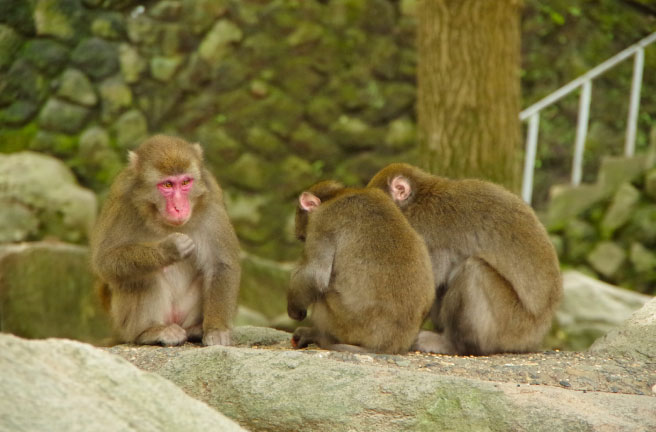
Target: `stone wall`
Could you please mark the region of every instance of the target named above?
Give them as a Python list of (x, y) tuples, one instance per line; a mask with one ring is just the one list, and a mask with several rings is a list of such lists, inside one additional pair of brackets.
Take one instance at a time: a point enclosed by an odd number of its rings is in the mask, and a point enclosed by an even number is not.
[(559, 186), (553, 190), (549, 207), (544, 219), (558, 250), (561, 263), (566, 267), (573, 267), (596, 278), (650, 295), (656, 295), (656, 128), (652, 132), (652, 147), (648, 154), (630, 158), (616, 157), (602, 159), (597, 182), (578, 186)]
[(166, 132), (202, 142), (208, 162), (226, 191), (229, 210), (244, 249), (261, 256), (279, 260), (295, 259), (299, 252), (291, 231), (294, 195), (320, 178), (337, 178), (349, 184), (363, 183), (388, 160), (408, 160), (415, 140), (415, 67), (413, 1), (369, 0), (328, 1), (194, 0), (135, 1), (131, 0), (0, 0), (0, 152), (32, 150), (54, 155), (71, 167), (82, 184), (102, 195), (125, 160), (126, 152), (151, 133)]

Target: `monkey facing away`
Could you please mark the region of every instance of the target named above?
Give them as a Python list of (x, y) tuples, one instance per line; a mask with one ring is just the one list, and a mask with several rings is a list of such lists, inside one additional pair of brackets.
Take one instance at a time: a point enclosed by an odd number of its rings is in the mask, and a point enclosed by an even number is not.
[(128, 165), (114, 181), (91, 238), (92, 266), (99, 280), (103, 301), (108, 307), (117, 335), (121, 341), (148, 344), (178, 345), (188, 340), (201, 340), (204, 345), (229, 344), (231, 323), (236, 311), (240, 278), (239, 243), (226, 213), (220, 187), (203, 165), (201, 146), (178, 138), (156, 135), (144, 141), (136, 151), (130, 152)]
[(545, 230), (530, 207), (518, 197), (498, 185), (478, 180), (453, 180), (431, 175), (411, 165), (395, 163), (385, 167), (372, 178), (368, 186), (381, 189), (389, 194), (424, 240), (429, 250), (436, 286), (436, 300), (431, 312), (431, 320), (439, 333), (422, 331), (415, 346), (418, 350), (447, 354), (470, 354), (481, 355), (505, 352), (524, 352), (536, 350), (550, 327), (555, 309), (562, 295), (562, 283), (557, 256)]
[(296, 216), (296, 236), (306, 243), (300, 263), (292, 274), (288, 296), (288, 315), (298, 321), (306, 317), (308, 306), (313, 305), (312, 318), (314, 326), (297, 328), (292, 342), (299, 349), (313, 342), (323, 348), (359, 352), (406, 353), (417, 337), (418, 331), (434, 300), (434, 285), (429, 257), (424, 243), (393, 203), (379, 190), (345, 188), (337, 182), (327, 181), (315, 185), (300, 195)]

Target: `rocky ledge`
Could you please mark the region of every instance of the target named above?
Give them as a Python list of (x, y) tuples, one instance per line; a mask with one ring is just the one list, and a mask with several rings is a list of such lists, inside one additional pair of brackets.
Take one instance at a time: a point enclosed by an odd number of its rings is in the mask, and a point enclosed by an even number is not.
[[(0, 334), (0, 395), (6, 403), (0, 405), (0, 416), (17, 430), (46, 430), (20, 426), (51, 423), (51, 430), (75, 430), (61, 427), (73, 424), (53, 414), (74, 393), (77, 403), (92, 407), (109, 419), (120, 420), (121, 430), (147, 430), (128, 419), (143, 408), (145, 417), (154, 418), (162, 411), (158, 426), (167, 421), (180, 425), (220, 424), (217, 411), (249, 430), (291, 431), (295, 430), (368, 431), (429, 430), (604, 430), (656, 430), (656, 300), (651, 300), (620, 328), (596, 342), (589, 351), (580, 353), (551, 351), (531, 354), (513, 354), (478, 357), (437, 356), (420, 354), (388, 355), (339, 353), (316, 349), (292, 350), (289, 343), (290, 334), (268, 328), (239, 327), (233, 332), (234, 347), (203, 347), (189, 343), (179, 347), (142, 347), (123, 345), (100, 349), (67, 340), (28, 341)], [(71, 422), (85, 416), (77, 411)], [(176, 392), (170, 381), (185, 392)], [(138, 388), (139, 396), (128, 396)], [(85, 430), (103, 430), (89, 426)]]

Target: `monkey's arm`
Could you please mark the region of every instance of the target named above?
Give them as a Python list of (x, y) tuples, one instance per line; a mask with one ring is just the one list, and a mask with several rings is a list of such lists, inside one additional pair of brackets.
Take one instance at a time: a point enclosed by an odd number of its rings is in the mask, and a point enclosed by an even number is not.
[(335, 255), (335, 245), (333, 240), (329, 238), (325, 238), (318, 241), (308, 238), (303, 256), (301, 262), (291, 275), (290, 286), (287, 297), (288, 303), (288, 315), (294, 319), (301, 320), (305, 318), (308, 306), (315, 302), (322, 294), (326, 292), (329, 286)]
[(195, 247), (193, 241), (186, 235), (179, 233), (172, 233), (161, 241), (148, 243), (131, 243), (109, 247), (102, 253), (97, 254), (94, 258), (94, 264), (99, 275), (104, 279), (111, 282), (126, 282), (143, 278), (160, 269), (190, 255)]

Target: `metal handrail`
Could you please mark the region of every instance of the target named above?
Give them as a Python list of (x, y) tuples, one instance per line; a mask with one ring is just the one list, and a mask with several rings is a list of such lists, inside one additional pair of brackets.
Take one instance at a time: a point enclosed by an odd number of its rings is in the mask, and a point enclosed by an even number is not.
[(640, 41), (624, 50), (522, 111), (519, 116), (521, 121), (528, 121), (528, 125), (522, 187), (522, 197), (527, 203), (531, 203), (533, 187), (533, 175), (537, 150), (537, 145), (540, 111), (581, 87), (577, 125), (577, 129), (572, 171), (572, 184), (577, 185), (581, 183), (584, 145), (587, 133), (591, 96), (592, 80), (626, 59), (635, 55), (624, 153), (627, 157), (634, 154), (638, 115), (644, 63), (644, 48), (656, 41), (656, 31)]

